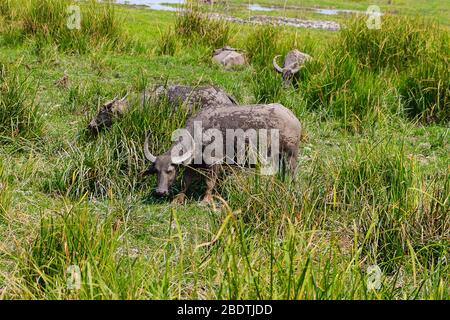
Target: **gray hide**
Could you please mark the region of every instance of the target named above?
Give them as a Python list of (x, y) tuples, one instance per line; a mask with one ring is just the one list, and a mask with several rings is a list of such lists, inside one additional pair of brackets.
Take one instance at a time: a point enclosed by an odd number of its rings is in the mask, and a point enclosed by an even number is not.
[[(144, 92), (141, 96), (141, 104), (147, 100), (152, 99), (156, 101), (166, 98), (171, 105), (175, 107), (182, 106), (187, 109), (189, 114), (193, 112), (195, 107), (205, 107), (217, 105), (224, 106), (232, 104), (237, 105), (236, 100), (222, 89), (216, 86), (205, 86), (195, 87), (179, 85), (175, 85), (166, 87), (162, 85), (158, 85), (149, 90)], [(88, 125), (88, 130), (95, 136), (104, 129), (112, 126), (114, 118), (123, 114), (129, 107), (129, 102), (126, 95), (124, 98), (111, 100), (106, 103), (101, 107), (96, 116), (92, 119)]]
[[(286, 159), (292, 174), (295, 174), (297, 163), (297, 157), (301, 134), (301, 125), (299, 121), (291, 111), (280, 104), (270, 104), (268, 105), (230, 106), (226, 108), (220, 108), (210, 107), (202, 109), (187, 121), (185, 128), (194, 136), (194, 121), (201, 121), (203, 132), (211, 128), (216, 128), (222, 132), (224, 143), (224, 153), (226, 149), (226, 129), (241, 129), (245, 131), (249, 129), (279, 129), (279, 148), (281, 155)], [(144, 148), (146, 158), (153, 163), (145, 173), (146, 174), (156, 173), (158, 177), (157, 187), (155, 191), (156, 195), (160, 196), (164, 196), (168, 195), (170, 187), (176, 179), (176, 174), (177, 166), (181, 163), (188, 166), (185, 171), (184, 184), (182, 192), (177, 196), (176, 201), (183, 202), (187, 190), (192, 179), (193, 172), (192, 168), (200, 167), (206, 169), (206, 182), (207, 188), (205, 194), (204, 201), (210, 202), (215, 182), (216, 172), (220, 165), (193, 164), (192, 153), (185, 153), (188, 155), (176, 163), (172, 161), (171, 153), (173, 148), (177, 146), (177, 141), (163, 154), (157, 157), (153, 156), (148, 149), (148, 136)], [(203, 142), (202, 149), (211, 142)]]
[(202, 108), (212, 106), (239, 105), (234, 98), (222, 89), (216, 86), (202, 86), (196, 87), (180, 85), (172, 85), (170, 86), (158, 85), (149, 90), (144, 92), (141, 98), (141, 102), (148, 100), (158, 101), (166, 98), (170, 105), (177, 107), (181, 105), (190, 113), (194, 112), (194, 107), (200, 107)]
[(286, 56), (283, 63), (283, 67), (280, 67), (277, 62), (277, 58), (281, 56), (274, 57), (273, 61), (273, 65), (276, 71), (282, 74), (283, 80), (285, 86), (289, 86), (292, 82), (294, 76), (301, 68), (306, 62), (312, 60), (311, 56), (294, 49), (289, 52)]
[(92, 119), (88, 125), (88, 129), (93, 135), (97, 135), (100, 131), (111, 126), (115, 116), (120, 116), (128, 109), (129, 105), (127, 98), (128, 94), (120, 100), (116, 98), (104, 104), (98, 112), (96, 116)]
[(246, 59), (244, 53), (234, 48), (227, 46), (224, 47), (219, 49), (214, 50), (212, 60), (216, 63), (223, 65), (226, 69), (232, 68), (234, 66), (239, 65), (243, 65), (246, 63)]

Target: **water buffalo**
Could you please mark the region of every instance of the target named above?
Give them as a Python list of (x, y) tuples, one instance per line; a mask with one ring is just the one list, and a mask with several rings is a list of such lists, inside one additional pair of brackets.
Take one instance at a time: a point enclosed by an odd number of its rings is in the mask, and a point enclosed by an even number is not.
[(279, 66), (277, 62), (277, 58), (281, 56), (278, 55), (273, 58), (273, 65), (276, 71), (282, 74), (283, 80), (285, 86), (289, 86), (291, 84), (295, 74), (301, 69), (306, 62), (312, 59), (311, 55), (306, 54), (294, 49), (289, 52), (286, 56), (282, 67)]
[(228, 46), (224, 47), (219, 49), (214, 50), (212, 60), (216, 63), (223, 65), (226, 69), (229, 69), (237, 65), (244, 65), (246, 62), (245, 54), (236, 49)]
[[(149, 90), (143, 92), (141, 96), (141, 103), (144, 104), (148, 99), (157, 102), (166, 98), (170, 105), (177, 107), (181, 106), (187, 108), (188, 114), (192, 113), (195, 107), (222, 106), (238, 104), (234, 98), (222, 89), (216, 86), (203, 86), (195, 87), (180, 85), (176, 85), (168, 86), (158, 85)], [(104, 104), (97, 114), (88, 125), (88, 129), (93, 135), (97, 135), (102, 129), (112, 126), (114, 117), (122, 115), (129, 108), (129, 102), (126, 96), (119, 100), (117, 98)]]
[[(232, 106), (225, 108), (210, 107), (203, 108), (187, 120), (184, 130), (195, 140), (186, 146), (185, 141), (176, 140), (165, 153), (156, 157), (150, 152), (148, 142), (148, 135), (145, 141), (144, 150), (145, 156), (152, 164), (142, 175), (157, 174), (157, 186), (154, 193), (158, 196), (168, 196), (170, 187), (176, 179), (178, 165), (186, 165), (182, 191), (175, 197), (174, 202), (184, 202), (185, 195), (197, 170), (205, 171), (206, 190), (203, 201), (210, 202), (218, 171), (225, 161), (209, 161), (213, 158), (227, 159), (227, 164), (242, 164), (236, 161), (235, 154), (236, 150), (248, 149), (252, 132), (274, 132), (278, 134), (275, 140), (272, 135), (267, 150), (269, 154), (275, 155), (275, 144), (278, 151), (275, 156), (284, 159), (294, 177), (296, 172), (298, 148), (301, 136), (301, 123), (291, 111), (280, 104), (269, 104), (267, 105)], [(217, 142), (222, 148), (222, 154), (207, 155), (206, 151), (212, 142)], [(196, 138), (199, 123), (201, 124), (200, 139)], [(237, 132), (244, 133), (244, 139), (238, 140)], [(261, 134), (258, 138), (258, 148), (261, 141)], [(223, 150), (227, 150), (224, 158)], [(234, 153), (230, 156), (229, 149)], [(183, 151), (180, 156), (179, 150)]]
[(99, 111), (96, 116), (92, 119), (88, 125), (88, 129), (93, 135), (97, 135), (102, 129), (112, 126), (113, 119), (115, 116), (119, 116), (123, 114), (127, 110), (129, 106), (128, 99), (127, 101), (128, 94), (121, 99), (116, 98), (104, 104)]

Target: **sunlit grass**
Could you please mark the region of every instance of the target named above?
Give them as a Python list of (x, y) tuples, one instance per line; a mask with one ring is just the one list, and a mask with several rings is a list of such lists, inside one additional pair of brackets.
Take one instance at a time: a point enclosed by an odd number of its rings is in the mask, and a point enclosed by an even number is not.
[[(282, 28), (220, 25), (213, 33), (199, 25), (199, 16), (180, 16), (143, 10), (114, 7), (114, 18), (93, 20), (93, 28), (120, 49), (122, 33), (113, 30), (133, 30), (144, 50), (103, 50), (101, 45), (80, 53), (56, 22), (51, 24), (51, 41), (39, 41), (40, 31), (20, 36), (1, 28), (2, 62), (0, 127), (7, 142), (0, 145), (0, 297), (8, 299), (449, 299), (450, 170), (448, 166), (450, 152), (444, 65), (435, 55), (425, 59), (426, 53), (443, 53), (437, 44), (439, 29), (422, 30), (419, 24), (411, 23), (397, 29), (395, 21), (390, 21), (395, 37), (391, 38), (387, 30), (375, 35), (360, 27), (357, 20), (349, 30), (331, 35), (320, 32)], [(213, 207), (197, 204), (203, 189), (201, 182), (192, 188), (183, 207), (151, 195), (157, 179), (139, 176), (148, 166), (141, 149), (146, 132), (151, 129), (151, 151), (158, 155), (168, 148), (172, 131), (185, 123), (187, 113), (163, 102), (140, 102), (140, 93), (152, 84), (163, 83), (218, 84), (245, 103), (282, 102), (298, 116), (304, 129), (297, 180), (291, 183), (281, 175), (261, 176), (251, 170), (233, 169), (220, 178)], [(271, 68), (272, 57), (294, 48), (311, 54), (315, 59), (302, 70), (290, 88), (282, 88), (282, 78)], [(86, 125), (105, 101), (130, 94), (130, 110), (114, 120), (114, 124), (94, 138), (87, 134)], [(210, 62), (210, 50), (225, 43), (246, 50), (250, 65), (228, 72)], [(81, 273), (81, 288), (70, 290), (70, 266), (77, 266)], [(370, 289), (369, 269), (377, 265), (382, 272), (378, 289)], [(42, 26), (51, 21), (35, 6), (35, 15), (28, 17), (30, 23)], [(70, 81), (65, 89), (53, 84), (67, 71)], [(408, 41), (395, 39), (411, 31), (416, 35)], [(90, 33), (82, 36), (91, 45), (97, 43)], [(427, 51), (421, 47), (424, 43), (435, 51)], [(0, 6), (0, 15), (11, 8)], [(234, 32), (221, 34), (217, 30), (229, 30)], [(18, 56), (22, 64), (11, 63)], [(160, 30), (151, 27), (156, 20)]]

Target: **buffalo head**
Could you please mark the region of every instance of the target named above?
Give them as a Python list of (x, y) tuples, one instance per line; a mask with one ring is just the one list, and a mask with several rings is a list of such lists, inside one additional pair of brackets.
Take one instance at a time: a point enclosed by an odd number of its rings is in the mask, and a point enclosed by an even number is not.
[(143, 177), (152, 174), (157, 174), (157, 186), (155, 190), (155, 195), (160, 196), (168, 196), (170, 188), (176, 180), (178, 166), (183, 163), (190, 159), (192, 155), (192, 151), (185, 152), (180, 156), (174, 157), (172, 151), (177, 144), (174, 144), (168, 151), (163, 154), (159, 156), (155, 156), (150, 152), (149, 147), (149, 135), (147, 135), (145, 140), (144, 147), (144, 152), (146, 159), (150, 161), (151, 163), (150, 167), (143, 173)]
[(93, 135), (97, 135), (102, 129), (106, 128), (111, 127), (113, 121), (113, 117), (124, 112), (127, 107), (127, 95), (121, 99), (116, 98), (104, 104), (99, 111), (96, 116), (92, 119), (88, 125), (88, 129)]
[(295, 75), (304, 65), (308, 61), (313, 58), (307, 54), (301, 52), (297, 50), (291, 50), (286, 56), (282, 67), (281, 68), (277, 62), (279, 55), (273, 58), (273, 65), (276, 71), (282, 74), (284, 86), (289, 86), (292, 82)]

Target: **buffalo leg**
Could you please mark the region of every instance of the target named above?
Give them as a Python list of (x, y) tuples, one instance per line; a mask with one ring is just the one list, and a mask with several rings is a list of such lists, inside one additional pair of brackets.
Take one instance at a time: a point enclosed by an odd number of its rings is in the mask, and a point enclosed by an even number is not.
[(290, 172), (294, 177), (296, 175), (298, 162), (297, 161), (297, 153), (290, 155), (288, 159)]
[(297, 169), (298, 165), (298, 147), (296, 146), (289, 146), (289, 147), (283, 150), (281, 156), (280, 162), (283, 166), (283, 171), (282, 169), (283, 175), (288, 174), (293, 178), (297, 177), (296, 176)]
[(297, 158), (298, 154), (298, 150), (297, 148), (292, 152), (288, 153), (287, 161), (288, 163), (289, 169), (289, 173), (291, 176), (291, 181), (296, 181), (298, 164), (298, 160)]
[(185, 202), (186, 194), (186, 193), (192, 182), (196, 172), (188, 167), (186, 167), (183, 178), (182, 184), (182, 188), (181, 192), (177, 195), (176, 195), (172, 201), (172, 203), (178, 204), (182, 204)]
[(205, 177), (206, 181), (206, 189), (204, 197), (202, 201), (204, 203), (211, 203), (213, 198), (212, 197), (213, 190), (217, 179), (218, 167), (217, 165), (213, 166), (212, 166), (210, 170), (209, 169)]

